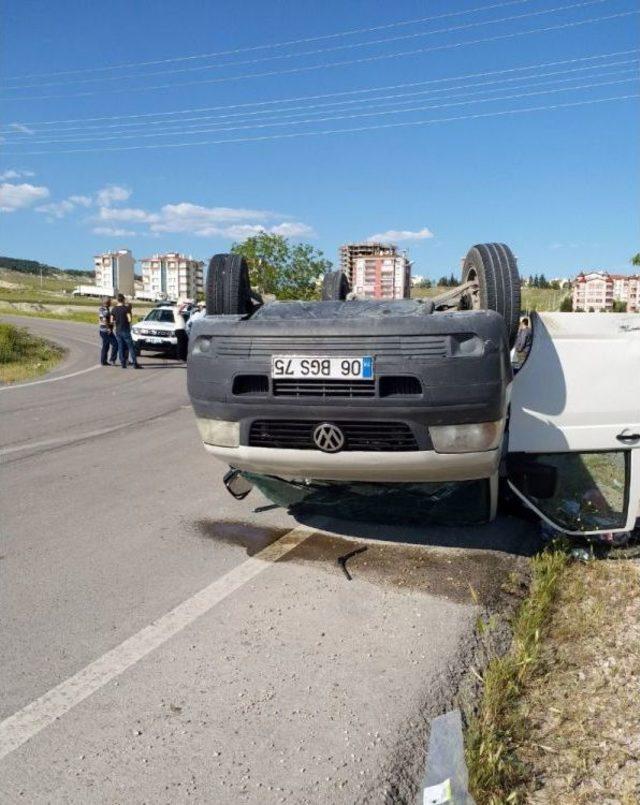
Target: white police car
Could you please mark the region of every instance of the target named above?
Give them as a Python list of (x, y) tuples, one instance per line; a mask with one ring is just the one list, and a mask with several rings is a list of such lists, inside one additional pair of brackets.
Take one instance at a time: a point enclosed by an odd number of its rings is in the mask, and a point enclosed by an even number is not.
[(144, 350), (152, 352), (163, 352), (179, 360), (186, 360), (187, 340), (185, 327), (186, 323), (184, 317), (177, 306), (169, 305), (160, 305), (149, 312), (144, 319), (132, 326), (132, 338), (138, 355)]

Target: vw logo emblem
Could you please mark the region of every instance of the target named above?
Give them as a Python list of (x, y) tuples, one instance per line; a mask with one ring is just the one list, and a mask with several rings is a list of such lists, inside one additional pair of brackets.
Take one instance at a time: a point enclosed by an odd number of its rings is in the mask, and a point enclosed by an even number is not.
[(313, 432), (313, 438), (314, 442), (319, 449), (328, 453), (334, 453), (339, 451), (345, 446), (345, 437), (341, 430), (336, 426), (330, 423), (322, 423), (315, 428)]

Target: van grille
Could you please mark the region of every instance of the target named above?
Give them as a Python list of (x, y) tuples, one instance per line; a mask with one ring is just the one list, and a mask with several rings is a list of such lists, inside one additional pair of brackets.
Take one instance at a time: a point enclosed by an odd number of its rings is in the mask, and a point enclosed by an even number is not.
[(231, 337), (213, 337), (213, 344), (218, 356), (238, 358), (269, 358), (275, 353), (351, 356), (373, 355), (383, 358), (443, 358), (449, 355), (449, 336), (416, 335), (406, 336), (385, 335), (371, 336), (312, 336), (294, 335), (272, 336), (243, 336), (235, 335)]
[(375, 396), (375, 380), (329, 380), (321, 378), (297, 379), (293, 380), (283, 379), (274, 379), (273, 384), (273, 396), (290, 397), (319, 397), (358, 398)]
[(269, 390), (269, 380), (267, 375), (238, 375), (233, 379), (232, 394), (236, 395), (267, 394)]
[[(402, 422), (356, 421), (331, 421), (341, 429), (345, 437), (345, 451), (395, 452), (406, 451), (417, 451), (419, 447), (415, 437), (409, 426)], [(273, 448), (309, 450), (318, 449), (313, 440), (313, 431), (322, 422), (303, 420), (256, 420), (250, 425), (249, 446)]]

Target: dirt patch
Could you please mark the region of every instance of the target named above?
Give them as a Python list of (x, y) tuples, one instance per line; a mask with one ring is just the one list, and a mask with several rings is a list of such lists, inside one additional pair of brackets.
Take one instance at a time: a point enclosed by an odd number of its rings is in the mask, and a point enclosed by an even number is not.
[[(395, 544), (349, 539), (317, 532), (281, 559), (281, 563), (291, 562), (313, 564), (324, 572), (339, 576), (346, 584), (363, 582), (410, 591), (420, 591), (459, 603), (493, 607), (510, 585), (510, 578), (520, 565), (515, 557), (490, 551), (444, 551), (421, 545)], [(281, 537), (289, 530), (261, 527), (238, 521), (217, 521), (201, 520), (194, 524), (201, 535), (208, 539), (243, 546), (249, 555), (253, 555)], [(348, 579), (338, 559), (354, 553), (346, 564), (353, 581)]]
[(348, 569), (354, 580), (401, 589), (420, 591), (460, 603), (475, 603), (485, 606), (493, 603), (501, 594), (502, 587), (516, 564), (511, 557), (490, 552), (474, 551), (446, 552), (423, 546), (356, 541), (323, 534), (316, 534), (286, 556), (282, 561), (314, 562), (328, 572), (345, 575), (337, 559), (364, 547), (366, 551), (354, 555), (348, 562)]
[(554, 802), (578, 805), (589, 803), (621, 803), (625, 805), (640, 802), (640, 564), (630, 561), (593, 561), (586, 564), (574, 564), (566, 570), (552, 614), (548, 635), (544, 640), (542, 657), (544, 672), (529, 686), (521, 706), (527, 727), (526, 737), (518, 752), (519, 759), (528, 767), (531, 784), (521, 797), (536, 805)]

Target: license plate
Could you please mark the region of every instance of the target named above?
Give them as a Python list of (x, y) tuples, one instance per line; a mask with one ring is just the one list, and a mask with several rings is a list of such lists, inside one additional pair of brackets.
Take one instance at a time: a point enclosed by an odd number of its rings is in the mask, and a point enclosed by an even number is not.
[(356, 357), (298, 356), (292, 355), (272, 355), (272, 361), (271, 374), (272, 378), (298, 379), (305, 378), (348, 379), (358, 379), (369, 380), (374, 378), (374, 367), (373, 356)]
[(163, 339), (159, 337), (153, 337), (147, 336), (149, 337), (145, 337), (145, 339), (148, 343), (157, 344), (162, 343)]

